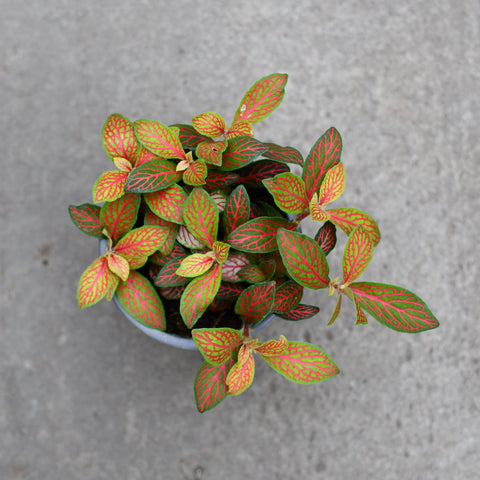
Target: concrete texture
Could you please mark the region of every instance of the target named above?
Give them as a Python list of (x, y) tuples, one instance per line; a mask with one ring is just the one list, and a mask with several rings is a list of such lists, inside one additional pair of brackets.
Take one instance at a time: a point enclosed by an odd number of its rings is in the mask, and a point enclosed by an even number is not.
[[(0, 249), (0, 479), (63, 480), (322, 479), (480, 479), (480, 404), (479, 239), (480, 7), (475, 0), (302, 2), (274, 0), (232, 2), (208, 1), (73, 2), (65, 0), (33, 2), (0, 0), (0, 146), (0, 215), (2, 226)], [(254, 130), (258, 138), (296, 147), (305, 154), (321, 133), (334, 124), (343, 135), (347, 188), (339, 203), (368, 211), (378, 222), (384, 237), (364, 278), (406, 286), (425, 299), (442, 324), (438, 330), (414, 336), (398, 334), (371, 320), (367, 327), (354, 327), (353, 310), (348, 304), (334, 326), (325, 327), (335, 301), (323, 294), (308, 294), (305, 300), (322, 307), (319, 316), (296, 326), (279, 320), (262, 334), (311, 341), (328, 351), (343, 373), (323, 384), (299, 387), (288, 382), (259, 361), (253, 386), (241, 397), (228, 399), (214, 410), (201, 416), (195, 409), (192, 386), (200, 354), (180, 351), (155, 343), (120, 317), (112, 303), (104, 302), (80, 312), (75, 299), (78, 277), (96, 255), (97, 243), (76, 230), (67, 216), (67, 204), (89, 202), (92, 182), (109, 166), (99, 135), (107, 115), (116, 111), (132, 119), (153, 117), (165, 123), (187, 122), (197, 113), (214, 109), (230, 120), (244, 91), (259, 77), (278, 71), (291, 75), (283, 105)], [(333, 257), (332, 270), (340, 270), (340, 257)]]

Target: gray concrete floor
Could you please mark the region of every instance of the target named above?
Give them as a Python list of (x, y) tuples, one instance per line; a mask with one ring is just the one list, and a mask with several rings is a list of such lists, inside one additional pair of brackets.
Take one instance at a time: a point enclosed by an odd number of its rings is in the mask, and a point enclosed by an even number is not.
[[(0, 215), (2, 226), (0, 249), (0, 479), (58, 480), (243, 479), (480, 479), (480, 404), (479, 239), (480, 7), (475, 0), (326, 2), (273, 0), (232, 2), (208, 1), (73, 2), (48, 0), (38, 3), (0, 0), (0, 146)], [(377, 220), (384, 237), (364, 278), (402, 285), (421, 295), (442, 323), (440, 329), (415, 336), (397, 334), (372, 320), (367, 327), (353, 327), (353, 311), (348, 305), (333, 327), (325, 327), (335, 302), (323, 294), (308, 293), (305, 301), (320, 305), (322, 313), (298, 326), (278, 320), (263, 335), (311, 341), (328, 351), (343, 373), (319, 386), (295, 386), (258, 361), (255, 383), (243, 396), (228, 399), (206, 415), (195, 410), (192, 383), (201, 358), (197, 352), (183, 352), (154, 342), (133, 327), (106, 301), (80, 312), (76, 305), (76, 286), (80, 274), (96, 255), (96, 241), (80, 234), (68, 220), (67, 205), (89, 201), (92, 183), (109, 165), (101, 143), (100, 129), (109, 113), (118, 112), (130, 118), (154, 118), (164, 123), (187, 122), (200, 111), (215, 110), (230, 120), (245, 90), (258, 78), (272, 72), (288, 72), (290, 77), (284, 102), (276, 112), (255, 129), (257, 138), (297, 147), (305, 154), (323, 131), (334, 124), (343, 135), (347, 188), (339, 203), (366, 210)], [(331, 269), (341, 268), (338, 255)]]

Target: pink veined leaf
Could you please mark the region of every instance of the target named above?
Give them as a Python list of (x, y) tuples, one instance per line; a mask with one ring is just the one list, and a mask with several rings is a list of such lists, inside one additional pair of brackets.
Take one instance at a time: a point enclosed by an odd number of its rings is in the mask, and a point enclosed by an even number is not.
[(107, 293), (112, 280), (111, 277), (115, 275), (109, 270), (106, 256), (102, 256), (97, 259), (85, 270), (80, 279), (77, 294), (78, 304), (80, 309), (93, 305), (103, 298)]
[(124, 194), (129, 174), (128, 172), (118, 171), (109, 171), (103, 173), (97, 180), (94, 185), (92, 194), (94, 202), (98, 203), (106, 201), (113, 201), (120, 197)]
[(105, 297), (107, 301), (111, 301), (113, 297), (120, 282), (120, 280), (118, 276), (114, 274), (111, 274), (109, 278), (108, 283), (107, 291)]
[(139, 322), (148, 327), (161, 330), (165, 330), (166, 326), (166, 319), (163, 304), (157, 292), (148, 280), (136, 271), (132, 271), (127, 281), (120, 283), (116, 291), (116, 295), (122, 306)]
[(253, 132), (252, 131), (252, 125), (247, 121), (238, 121), (233, 123), (226, 134), (227, 141), (236, 137), (243, 136), (252, 136)]
[(243, 341), (243, 337), (239, 330), (228, 328), (197, 328), (192, 331), (192, 337), (200, 352), (206, 361), (212, 365), (222, 365), (230, 358), (233, 352)]
[(198, 411), (202, 413), (211, 409), (220, 403), (227, 395), (226, 377), (234, 363), (233, 359), (229, 358), (223, 365), (212, 365), (205, 361), (197, 372), (194, 384), (195, 398)]
[[(222, 281), (216, 296), (216, 298), (223, 297), (236, 299), (244, 290), (243, 286), (235, 283), (227, 282)], [(222, 273), (223, 275), (223, 270)]]
[(330, 221), (345, 232), (348, 236), (356, 228), (359, 226), (363, 226), (370, 236), (375, 246), (380, 242), (380, 233), (375, 221), (367, 214), (359, 210), (351, 208), (339, 208), (341, 209), (329, 210), (328, 212), (330, 216)]
[(319, 348), (306, 342), (288, 342), (286, 350), (282, 353), (278, 355), (264, 358), (270, 366), (286, 378), (294, 382), (304, 384), (320, 382), (333, 376), (339, 373), (339, 369), (325, 352)]
[(121, 256), (113, 253), (107, 255), (107, 262), (108, 266), (112, 273), (116, 274), (119, 278), (123, 281), (127, 280), (130, 272), (130, 268), (129, 263), (126, 259)]
[(255, 264), (251, 264), (253, 265), (248, 265), (242, 268), (238, 273), (238, 277), (247, 282), (253, 284), (265, 281), (267, 278), (267, 276), (260, 266)]
[(228, 389), (228, 395), (238, 395), (244, 392), (251, 384), (253, 380), (255, 368), (254, 365), (254, 359), (251, 350), (246, 345), (242, 345), (239, 350), (237, 363), (232, 366), (226, 378), (226, 382)]
[[(166, 238), (164, 243), (159, 247), (158, 254), (170, 257), (175, 246), (175, 241), (177, 237), (178, 225), (163, 219), (155, 214), (147, 207), (144, 219), (144, 225), (158, 226), (166, 229)], [(158, 252), (154, 252), (153, 256), (154, 255)]]
[(297, 321), (310, 318), (314, 316), (319, 312), (319, 307), (302, 304), (298, 304), (295, 308), (287, 312), (276, 312), (278, 316), (286, 320), (293, 321)]
[(102, 129), (102, 136), (104, 148), (107, 155), (112, 159), (116, 157), (121, 157), (131, 161), (133, 163), (139, 147), (139, 145), (135, 137), (133, 127), (128, 119), (119, 114), (113, 114), (108, 117)]
[(370, 236), (362, 226), (358, 226), (349, 236), (345, 248), (342, 261), (343, 277), (343, 283), (348, 285), (349, 284), (358, 278), (368, 265), (373, 255), (374, 247)]
[(305, 287), (315, 289), (326, 288), (329, 283), (329, 267), (324, 255), (318, 244), (308, 237), (302, 234), (296, 232), (279, 229), (277, 236), (279, 250), (284, 264), (289, 274), (296, 282)]
[(368, 323), (367, 317), (361, 308), (359, 302), (355, 297), (354, 301), (356, 310), (356, 325), (362, 324), (364, 325)]
[(212, 247), (212, 251), (214, 255), (216, 261), (220, 264), (222, 264), (227, 260), (229, 251), (231, 246), (227, 244), (219, 241), (215, 241)]
[(305, 184), (303, 180), (290, 172), (286, 172), (269, 179), (264, 179), (263, 183), (272, 196), (277, 206), (284, 212), (292, 214), (300, 213), (307, 209), (309, 205), (306, 193)]
[(238, 272), (244, 267), (250, 263), (249, 259), (245, 254), (237, 252), (233, 252), (235, 253), (230, 253), (227, 259), (222, 265), (222, 279), (231, 282), (239, 282), (243, 280), (238, 276)]
[(289, 166), (272, 160), (260, 160), (251, 164), (239, 171), (240, 177), (238, 181), (247, 187), (255, 187), (261, 185), (263, 180), (274, 177), (283, 173), (289, 172)]
[(221, 190), (214, 191), (209, 193), (210, 196), (215, 203), (218, 209), (219, 213), (222, 213), (224, 210), (226, 205), (227, 197), (226, 199), (226, 194), (220, 189)]
[(266, 151), (265, 145), (253, 137), (247, 136), (239, 136), (228, 141), (227, 147), (222, 156), (221, 171), (229, 171), (236, 170), (248, 164), (254, 160), (260, 155)]
[(207, 139), (208, 138), (204, 136), (199, 134), (191, 125), (179, 124), (173, 124), (169, 128), (173, 127), (178, 128), (179, 132), (178, 136), (181, 143), (184, 149), (194, 150), (198, 144)]
[(177, 275), (185, 277), (196, 277), (208, 271), (214, 263), (214, 259), (210, 256), (205, 254), (200, 254), (197, 253), (190, 255), (183, 259), (181, 264), (176, 272)]
[(139, 208), (140, 206), (140, 196), (132, 193), (126, 193), (125, 195), (111, 202), (107, 202), (101, 207), (100, 214), (100, 221), (102, 226), (106, 228), (111, 238), (115, 242), (133, 228), (136, 222)]
[(147, 149), (143, 146), (141, 146), (137, 154), (135, 161), (133, 162), (133, 166), (136, 167), (140, 166), (149, 161), (159, 159), (157, 155)]
[(187, 286), (181, 298), (180, 305), (180, 312), (184, 321), (188, 328), (192, 328), (208, 307), (212, 302), (219, 288), (221, 280), (221, 275), (222, 267), (217, 263), (208, 271), (202, 275), (193, 279)]
[(161, 158), (173, 158), (185, 160), (186, 158), (182, 145), (178, 137), (173, 130), (164, 125), (152, 120), (139, 120), (134, 123), (134, 128), (136, 136), (142, 145)]
[(287, 281), (283, 283), (283, 284), (276, 288), (274, 303), (272, 309), (275, 312), (288, 312), (292, 310), (297, 307), (303, 295), (303, 287), (295, 282), (293, 281)]
[(166, 227), (144, 226), (132, 230), (123, 236), (114, 247), (114, 251), (128, 260), (136, 258), (147, 257), (156, 251), (164, 241), (168, 233)]
[(260, 354), (265, 358), (266, 357), (276, 356), (282, 354), (287, 348), (287, 340), (285, 336), (281, 335), (279, 340), (271, 340), (259, 344), (255, 347), (255, 351)]
[(368, 282), (352, 283), (349, 287), (353, 293), (360, 307), (384, 325), (397, 331), (411, 333), (415, 333), (436, 328), (439, 324), (437, 320), (428, 307), (417, 295), (404, 288), (388, 284)]
[(280, 228), (296, 228), (283, 218), (258, 217), (241, 225), (228, 236), (227, 241), (234, 248), (241, 251), (254, 253), (261, 252), (271, 252), (278, 249), (276, 238), (277, 232)]
[(198, 144), (195, 151), (198, 158), (202, 158), (206, 163), (217, 166), (221, 166), (223, 153), (227, 147), (227, 141), (223, 140), (215, 141), (211, 139), (207, 139)]
[(184, 206), (183, 213), (184, 222), (186, 226), (196, 239), (211, 248), (216, 240), (218, 229), (219, 214), (218, 209), (215, 203), (207, 192), (201, 188), (194, 188), (187, 199)]
[(223, 216), (224, 230), (226, 237), (238, 227), (248, 221), (250, 216), (250, 200), (246, 188), (242, 185), (238, 185), (231, 193), (227, 200)]
[(177, 241), (182, 245), (190, 249), (202, 249), (206, 246), (201, 242), (199, 242), (183, 224), (179, 228), (177, 236)]
[(134, 270), (138, 269), (142, 267), (147, 263), (148, 258), (146, 255), (145, 257), (133, 258), (128, 259), (128, 262), (130, 270)]
[(204, 188), (207, 190), (214, 190), (218, 188), (223, 188), (230, 185), (238, 180), (239, 175), (235, 173), (218, 171), (209, 171), (205, 183)]
[(169, 300), (180, 300), (181, 296), (182, 295), (185, 288), (185, 286), (172, 286), (174, 287), (169, 287), (159, 288), (159, 292), (161, 296), (162, 297)]
[(332, 325), (337, 318), (341, 310), (341, 302), (342, 296), (339, 292), (338, 297), (338, 299), (333, 313), (332, 316), (327, 325)]
[(255, 324), (264, 319), (267, 314), (271, 312), (275, 294), (275, 282), (265, 282), (256, 284), (244, 290), (244, 291), (237, 300), (235, 307), (235, 313), (241, 316), (244, 322), (250, 324)]
[(271, 280), (274, 276), (276, 272), (276, 260), (273, 258), (265, 258), (260, 262), (260, 266), (262, 270), (265, 274), (267, 280)]
[(157, 215), (161, 218), (167, 221), (179, 224), (183, 224), (183, 207), (186, 200), (187, 196), (184, 190), (181, 186), (175, 184), (159, 191), (144, 194), (143, 197), (149, 208)]
[(158, 159), (156, 160), (152, 160), (133, 169), (129, 176), (125, 187), (126, 191), (134, 193), (146, 193), (153, 192), (164, 189), (175, 183), (182, 178), (181, 173), (176, 171), (176, 165), (168, 160)]
[(196, 130), (199, 134), (212, 138), (217, 138), (223, 136), (226, 132), (226, 124), (223, 118), (219, 114), (212, 112), (206, 112), (196, 116), (192, 120), (192, 125)]
[(340, 162), (328, 170), (321, 185), (319, 195), (318, 203), (321, 205), (325, 205), (335, 200), (343, 193), (345, 186), (345, 170), (342, 162)]
[(181, 276), (176, 273), (181, 264), (184, 257), (178, 257), (170, 260), (166, 263), (162, 267), (159, 272), (154, 279), (153, 282), (157, 287), (161, 288), (177, 286), (185, 285), (189, 280), (187, 277)]
[(318, 243), (324, 254), (326, 256), (332, 251), (336, 244), (337, 240), (336, 233), (336, 229), (335, 225), (331, 222), (327, 221), (320, 228), (315, 236), (315, 241)]
[(85, 234), (98, 238), (103, 238), (104, 236), (102, 232), (102, 225), (100, 221), (100, 207), (89, 203), (85, 203), (77, 206), (71, 204), (68, 208), (70, 217), (75, 226), (81, 230)]
[(194, 186), (200, 186), (205, 184), (205, 180), (207, 176), (207, 167), (205, 163), (201, 158), (190, 163), (187, 169), (183, 174), (183, 180), (187, 185)]
[(276, 73), (264, 77), (257, 81), (247, 92), (242, 99), (234, 117), (234, 122), (241, 120), (245, 120), (253, 124), (257, 123), (267, 117), (282, 101), (285, 91), (285, 85), (288, 78), (288, 74), (282, 74)]
[(319, 190), (325, 175), (329, 169), (339, 163), (342, 149), (342, 140), (338, 131), (334, 127), (330, 127), (317, 141), (312, 148), (304, 163), (302, 177), (306, 184), (308, 200), (310, 200), (315, 192)]
[(116, 157), (112, 159), (116, 167), (121, 171), (128, 172), (128, 173), (132, 170), (133, 166), (131, 162), (131, 161), (121, 157)]
[(296, 165), (303, 166), (303, 160), (302, 156), (299, 151), (294, 148), (289, 146), (285, 147), (282, 147), (273, 143), (265, 143), (265, 146), (269, 149), (263, 153), (264, 157), (278, 162), (287, 163), (291, 163)]

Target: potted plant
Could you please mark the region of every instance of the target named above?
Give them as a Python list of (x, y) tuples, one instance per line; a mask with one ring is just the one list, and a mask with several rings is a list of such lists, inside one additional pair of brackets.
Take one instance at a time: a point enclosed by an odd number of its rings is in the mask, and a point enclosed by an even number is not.
[[(84, 233), (100, 239), (101, 254), (82, 274), (78, 289), (79, 308), (94, 304), (104, 297), (115, 300), (122, 310), (146, 332), (158, 332), (163, 338), (186, 339), (187, 345), (197, 347), (205, 359), (195, 378), (195, 395), (198, 409), (202, 412), (214, 407), (228, 395), (239, 395), (251, 384), (254, 373), (254, 353), (258, 354), (274, 369), (289, 380), (301, 383), (319, 382), (338, 373), (338, 368), (324, 351), (310, 343), (289, 341), (283, 335), (277, 340), (260, 341), (251, 334), (272, 314), (290, 321), (297, 321), (314, 316), (320, 309), (301, 303), (304, 287), (339, 295), (328, 326), (338, 317), (344, 296), (355, 304), (357, 324), (366, 324), (368, 314), (384, 325), (398, 331), (414, 333), (435, 328), (438, 323), (426, 304), (412, 292), (390, 284), (356, 281), (369, 263), (381, 236), (374, 220), (364, 212), (350, 207), (332, 208), (331, 204), (343, 193), (345, 182), (345, 169), (341, 161), (342, 139), (333, 126), (319, 137), (305, 158), (293, 147), (259, 141), (253, 135), (253, 126), (271, 113), (281, 103), (287, 78), (286, 74), (273, 74), (260, 79), (244, 95), (229, 127), (219, 113), (207, 112), (195, 116), (190, 125), (176, 124), (168, 126), (153, 120), (130, 121), (119, 114), (110, 115), (103, 128), (103, 147), (115, 168), (101, 175), (93, 187), (93, 202), (68, 207), (72, 220)], [(327, 256), (335, 246), (337, 230), (346, 237), (341, 273), (330, 275)], [(320, 225), (313, 239), (299, 231), (299, 225), (307, 216)], [(290, 164), (302, 174), (290, 172)]]

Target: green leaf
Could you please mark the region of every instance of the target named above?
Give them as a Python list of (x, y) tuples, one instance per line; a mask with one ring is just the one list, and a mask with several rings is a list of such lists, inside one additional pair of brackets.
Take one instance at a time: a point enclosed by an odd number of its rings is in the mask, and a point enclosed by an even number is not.
[(115, 242), (133, 228), (137, 220), (138, 211), (140, 206), (140, 196), (135, 194), (127, 193), (118, 199), (111, 202), (107, 202), (101, 207), (100, 214), (100, 221), (102, 226), (106, 228), (111, 238)]
[(269, 179), (264, 179), (263, 183), (272, 196), (277, 206), (283, 211), (287, 213), (294, 214), (300, 213), (307, 209), (309, 205), (306, 193), (305, 184), (303, 180), (290, 172), (286, 172)]
[(239, 185), (232, 191), (227, 200), (223, 216), (224, 232), (226, 237), (227, 236), (238, 227), (248, 221), (250, 217), (250, 200), (246, 189), (243, 185)]
[(68, 208), (70, 217), (75, 226), (76, 226), (85, 234), (98, 238), (103, 238), (104, 236), (102, 232), (102, 225), (100, 221), (100, 207), (89, 203), (85, 203), (77, 206), (71, 204)]
[(178, 286), (184, 285), (190, 280), (186, 277), (178, 275), (177, 271), (181, 264), (184, 256), (180, 256), (171, 259), (163, 265), (159, 272), (154, 279), (154, 285), (160, 288)]
[(126, 183), (125, 190), (134, 193), (146, 193), (153, 192), (164, 189), (169, 186), (175, 183), (182, 178), (181, 172), (177, 172), (175, 164), (167, 160), (157, 159), (145, 163), (133, 169), (128, 178), (128, 182)]
[(139, 120), (134, 123), (135, 134), (138, 139), (146, 148), (162, 158), (175, 158), (185, 160), (186, 158), (184, 150), (178, 137), (173, 130), (164, 125), (152, 120)]
[(368, 282), (352, 283), (349, 287), (353, 293), (360, 307), (375, 318), (379, 322), (388, 327), (397, 331), (412, 333), (433, 329), (439, 326), (438, 320), (434, 316), (426, 304), (415, 294), (404, 288), (388, 284)]
[(108, 117), (102, 129), (102, 136), (104, 148), (107, 155), (112, 159), (119, 157), (127, 159), (133, 162), (139, 148), (139, 145), (135, 137), (132, 125), (128, 119), (119, 114), (113, 114)]
[(265, 145), (253, 137), (247, 136), (239, 136), (228, 141), (228, 145), (222, 156), (221, 171), (230, 171), (238, 169), (248, 164), (254, 160), (260, 155), (266, 151)]
[(184, 204), (187, 199), (187, 195), (181, 186), (174, 184), (162, 190), (144, 194), (143, 197), (149, 208), (157, 215), (164, 220), (178, 224), (183, 224), (183, 212)]
[(192, 337), (201, 354), (209, 364), (218, 366), (223, 364), (231, 357), (233, 352), (243, 341), (243, 337), (239, 330), (228, 328), (197, 328), (192, 331)]
[(375, 221), (367, 214), (359, 210), (351, 208), (339, 208), (341, 209), (327, 210), (331, 221), (348, 235), (356, 228), (359, 226), (363, 226), (370, 236), (375, 246), (380, 242), (380, 233)]
[(374, 247), (370, 236), (364, 228), (361, 226), (355, 229), (349, 236), (346, 244), (342, 261), (343, 277), (343, 283), (348, 285), (349, 284), (358, 278), (368, 265), (373, 255)]
[(275, 282), (258, 283), (244, 290), (243, 292), (237, 300), (235, 307), (235, 313), (241, 316), (244, 322), (250, 324), (257, 324), (262, 320), (271, 312), (275, 294)]
[(255, 264), (251, 264), (253, 265), (248, 265), (242, 268), (238, 273), (238, 277), (247, 282), (253, 284), (265, 281), (267, 278), (267, 276), (260, 266)]
[(301, 285), (313, 289), (327, 288), (329, 282), (329, 267), (324, 254), (316, 242), (304, 235), (300, 233), (279, 229), (277, 236), (279, 250), (284, 264), (291, 278)]
[(166, 319), (163, 304), (159, 296), (154, 288), (148, 280), (139, 273), (135, 271), (131, 271), (128, 280), (120, 283), (116, 291), (116, 295), (122, 306), (139, 322), (148, 327), (161, 330), (165, 330), (166, 326)]
[(108, 292), (112, 281), (111, 277), (115, 276), (108, 267), (107, 257), (103, 256), (94, 261), (83, 273), (80, 279), (77, 294), (78, 304), (80, 309), (93, 305), (103, 298)]
[(281, 102), (283, 98), (288, 75), (276, 73), (264, 77), (257, 81), (247, 92), (243, 97), (235, 114), (234, 121), (245, 120), (253, 124), (257, 123), (267, 117)]
[(222, 153), (226, 150), (227, 146), (227, 140), (221, 140), (217, 141), (210, 139), (208, 139), (201, 142), (196, 148), (195, 152), (198, 158), (202, 158), (205, 162), (213, 165), (218, 166), (222, 165)]
[(124, 195), (125, 189), (129, 175), (128, 172), (120, 171), (109, 171), (102, 174), (97, 180), (94, 185), (92, 195), (95, 203), (100, 203), (106, 201), (112, 201)]
[(303, 167), (303, 160), (302, 156), (299, 151), (294, 148), (289, 146), (285, 147), (282, 147), (273, 143), (265, 143), (265, 146), (269, 149), (263, 153), (263, 156), (269, 159), (277, 161), (277, 162), (290, 163)]
[(193, 279), (187, 286), (181, 298), (180, 305), (180, 312), (185, 324), (188, 328), (192, 328), (208, 307), (212, 302), (219, 288), (221, 280), (221, 265), (215, 264), (211, 269), (204, 274)]
[(218, 229), (219, 214), (218, 209), (215, 203), (207, 192), (201, 188), (194, 188), (187, 199), (184, 206), (183, 213), (184, 222), (186, 226), (196, 239), (211, 248), (216, 240)]
[(338, 368), (324, 351), (317, 347), (308, 343), (302, 342), (288, 342), (286, 350), (282, 354), (269, 357), (264, 357), (265, 361), (274, 369), (289, 380), (298, 383), (306, 384), (320, 382), (339, 373)]
[(184, 149), (193, 150), (198, 146), (197, 145), (208, 138), (199, 134), (191, 125), (179, 124), (174, 124), (168, 128), (178, 128), (179, 132), (178, 136)]
[[(154, 213), (147, 207), (146, 209), (144, 220), (144, 225), (157, 226), (165, 228), (167, 232), (165, 241), (159, 248), (158, 253), (160, 255), (169, 256), (172, 252), (175, 246), (175, 242), (177, 235), (178, 229), (178, 225), (174, 223), (165, 220), (158, 216)], [(156, 261), (151, 257), (150, 257), (153, 262)], [(153, 255), (157, 254), (155, 251)]]

